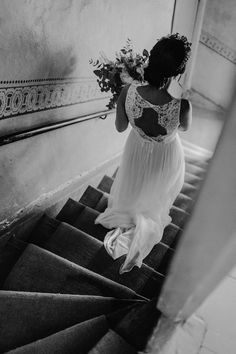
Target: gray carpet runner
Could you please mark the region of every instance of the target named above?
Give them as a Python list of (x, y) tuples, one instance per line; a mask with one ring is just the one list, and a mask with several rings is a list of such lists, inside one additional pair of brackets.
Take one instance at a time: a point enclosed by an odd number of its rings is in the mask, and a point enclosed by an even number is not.
[(100, 225), (95, 225), (94, 221), (98, 215), (106, 209), (110, 190), (117, 171), (111, 176), (104, 176), (97, 187), (89, 185), (78, 202), (69, 198), (55, 219), (44, 215), (37, 224), (25, 243), (12, 236), (5, 246), (0, 246), (0, 353), (77, 354), (135, 353), (144, 350), (148, 339), (160, 316), (156, 303), (171, 261), (186, 223), (190, 217), (209, 162), (209, 155), (202, 149), (188, 144), (184, 145), (186, 165), (185, 182), (182, 189), (170, 211), (172, 221), (165, 229), (162, 239), (145, 259), (141, 268), (135, 267), (131, 272), (120, 275), (119, 269), (124, 260), (125, 255), (114, 261), (106, 252), (103, 245), (104, 236), (108, 230)]

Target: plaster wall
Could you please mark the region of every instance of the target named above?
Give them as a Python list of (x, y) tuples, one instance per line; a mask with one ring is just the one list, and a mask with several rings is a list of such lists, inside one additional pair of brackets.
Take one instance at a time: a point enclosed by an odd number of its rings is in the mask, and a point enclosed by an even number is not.
[(198, 49), (194, 76), (193, 79), (193, 89), (199, 93), (205, 98), (211, 101), (205, 106), (207, 107), (213, 102), (217, 106), (221, 107), (225, 110), (229, 104), (231, 99), (234, 82), (233, 78), (236, 73), (236, 66), (231, 62), (212, 50), (205, 46), (201, 44)]
[(215, 0), (208, 0), (204, 17), (202, 32), (198, 49), (196, 64), (193, 77), (192, 86), (194, 94), (192, 98), (197, 100), (199, 104), (211, 108), (213, 102), (215, 109), (221, 108), (226, 109), (230, 102), (232, 95), (232, 89), (236, 71), (236, 29), (235, 25), (236, 21), (236, 9), (234, 0), (226, 0), (222, 2)]

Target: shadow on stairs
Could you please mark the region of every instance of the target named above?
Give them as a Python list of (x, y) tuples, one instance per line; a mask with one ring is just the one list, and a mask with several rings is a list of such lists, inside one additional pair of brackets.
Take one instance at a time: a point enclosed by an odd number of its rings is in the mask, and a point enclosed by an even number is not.
[(89, 185), (79, 201), (69, 199), (55, 219), (45, 215), (41, 218), (27, 241), (23, 242), (13, 237), (0, 250), (1, 264), (0, 277), (1, 282), (0, 299), (0, 353), (55, 353), (60, 354), (76, 353), (105, 354), (136, 353), (145, 348), (148, 339), (160, 316), (156, 303), (172, 258), (192, 209), (207, 168), (210, 156), (201, 149), (184, 143), (186, 162), (185, 183), (170, 212), (173, 222), (166, 227), (162, 239), (145, 259), (141, 269), (135, 267), (131, 272), (120, 275), (119, 270), (125, 256), (114, 261), (106, 252), (103, 245), (103, 240), (107, 230), (100, 225), (94, 225), (94, 219), (107, 207), (107, 200), (114, 177), (104, 176), (97, 188)]

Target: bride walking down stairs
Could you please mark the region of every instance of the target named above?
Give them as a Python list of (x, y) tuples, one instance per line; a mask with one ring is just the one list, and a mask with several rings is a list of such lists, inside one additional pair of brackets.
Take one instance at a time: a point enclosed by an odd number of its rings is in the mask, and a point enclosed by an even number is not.
[(172, 223), (166, 227), (162, 240), (145, 259), (141, 269), (135, 267), (131, 272), (120, 275), (119, 270), (123, 257), (114, 261), (106, 252), (103, 246), (103, 240), (107, 230), (100, 225), (94, 225), (94, 219), (106, 208), (108, 195), (115, 176), (104, 176), (97, 187), (89, 185), (79, 201), (69, 199), (56, 217), (52, 218), (45, 214), (39, 221), (26, 242), (24, 242), (13, 236), (0, 250), (0, 278), (1, 282), (0, 299), (0, 353), (52, 353), (63, 354), (74, 353), (107, 354), (134, 353), (144, 350), (148, 339), (161, 314), (156, 307), (157, 299), (167, 274), (170, 263), (192, 209), (207, 168), (210, 156), (206, 150), (183, 141), (186, 163), (185, 183), (171, 210)]

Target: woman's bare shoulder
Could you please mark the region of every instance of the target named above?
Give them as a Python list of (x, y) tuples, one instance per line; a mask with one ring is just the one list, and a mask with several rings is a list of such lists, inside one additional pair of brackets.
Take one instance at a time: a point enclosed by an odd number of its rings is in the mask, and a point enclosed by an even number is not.
[(129, 84), (125, 86), (124, 86), (121, 91), (119, 97), (119, 101), (120, 101), (124, 102), (126, 98), (128, 90), (130, 86), (130, 84)]

